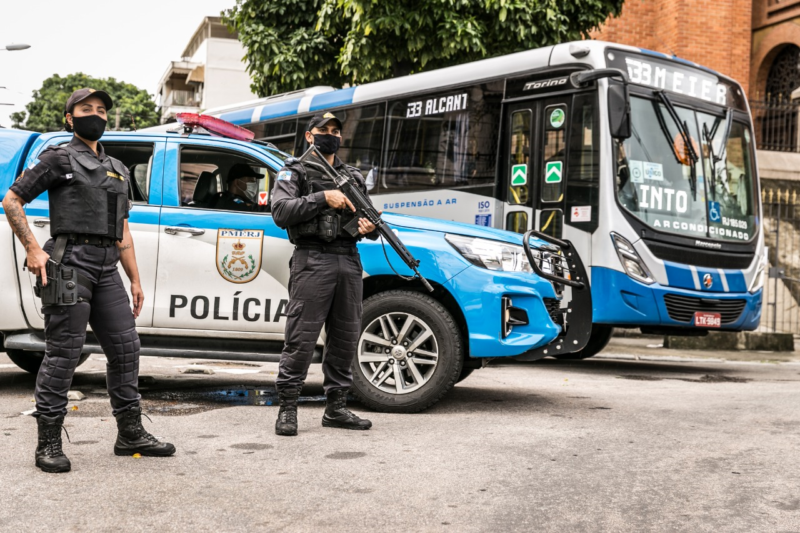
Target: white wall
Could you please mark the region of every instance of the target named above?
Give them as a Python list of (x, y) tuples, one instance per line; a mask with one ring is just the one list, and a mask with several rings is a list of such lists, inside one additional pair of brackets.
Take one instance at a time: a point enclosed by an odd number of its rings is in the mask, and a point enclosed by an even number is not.
[(207, 39), (201, 49), (205, 49), (206, 55), (203, 59), (196, 53), (197, 61), (205, 63), (205, 74), (204, 95), (202, 106), (205, 109), (236, 103), (257, 98), (250, 90), (250, 78), (246, 71), (246, 65), (242, 59), (245, 54), (244, 48), (237, 39)]

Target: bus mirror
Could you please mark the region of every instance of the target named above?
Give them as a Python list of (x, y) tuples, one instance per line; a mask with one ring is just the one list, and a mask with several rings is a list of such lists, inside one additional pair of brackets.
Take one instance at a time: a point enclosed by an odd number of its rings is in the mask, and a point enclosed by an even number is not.
[(627, 84), (610, 83), (608, 89), (608, 113), (611, 135), (614, 139), (628, 139), (631, 135), (630, 104), (629, 93)]

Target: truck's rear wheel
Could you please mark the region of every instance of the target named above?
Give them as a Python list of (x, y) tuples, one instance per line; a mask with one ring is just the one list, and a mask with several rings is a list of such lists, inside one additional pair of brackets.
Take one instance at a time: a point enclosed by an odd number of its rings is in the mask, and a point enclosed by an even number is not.
[(589, 358), (601, 352), (608, 344), (613, 334), (614, 327), (597, 324), (593, 324), (590, 338), (586, 346), (578, 352), (564, 354), (553, 356), (557, 359), (568, 359), (572, 360)]
[(363, 304), (362, 332), (359, 338), (353, 372), (354, 381), (353, 394), (365, 405), (378, 411), (407, 413), (421, 411), (433, 405), (452, 389), (462, 371), (463, 359), (461, 333), (451, 314), (439, 302), (424, 294), (408, 291), (389, 291), (369, 297)]
[[(44, 352), (25, 351), (23, 350), (11, 349), (6, 351), (6, 352), (10, 360), (20, 368), (32, 374), (37, 374), (45, 355)], [(90, 354), (82, 354), (77, 365), (80, 366), (89, 358)]]

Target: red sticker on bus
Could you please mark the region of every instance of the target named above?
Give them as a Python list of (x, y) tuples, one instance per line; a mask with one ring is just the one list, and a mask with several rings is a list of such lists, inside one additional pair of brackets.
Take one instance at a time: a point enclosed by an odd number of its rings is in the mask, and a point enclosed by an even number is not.
[(260, 191), (258, 194), (258, 205), (267, 205), (268, 203), (268, 197), (269, 193), (265, 191)]

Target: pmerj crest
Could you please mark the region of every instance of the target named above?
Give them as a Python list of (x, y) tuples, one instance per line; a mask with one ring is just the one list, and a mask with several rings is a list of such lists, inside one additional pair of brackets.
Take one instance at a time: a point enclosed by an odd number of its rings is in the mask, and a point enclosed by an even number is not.
[(263, 235), (263, 230), (218, 229), (216, 261), (219, 274), (225, 279), (234, 283), (246, 283), (255, 279), (260, 271), (262, 255)]

